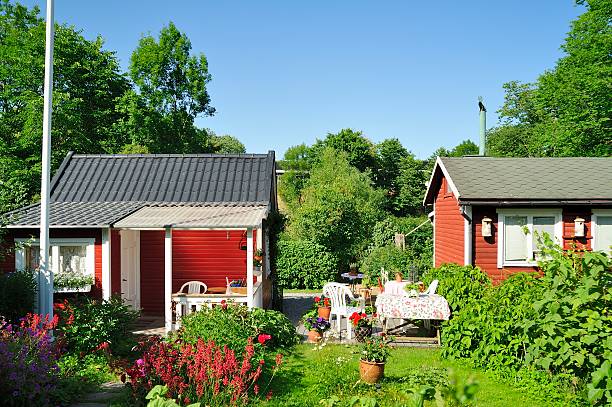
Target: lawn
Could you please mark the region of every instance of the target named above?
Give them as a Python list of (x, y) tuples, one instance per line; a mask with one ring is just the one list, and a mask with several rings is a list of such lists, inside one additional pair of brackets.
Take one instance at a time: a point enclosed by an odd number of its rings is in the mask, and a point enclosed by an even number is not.
[[(474, 406), (509, 406), (513, 407), (543, 405), (541, 401), (534, 400), (486, 373), (441, 359), (439, 349), (399, 348), (394, 349), (385, 369), (386, 376), (379, 385), (370, 385), (360, 382), (358, 370), (359, 348), (355, 346), (327, 345), (320, 349), (312, 345), (298, 345), (295, 352), (286, 359), (282, 371), (277, 374), (272, 385), (274, 395), (272, 400), (261, 404), (267, 406), (290, 406), (321, 405), (321, 399), (329, 400), (336, 397), (344, 403), (326, 405), (345, 405), (353, 396), (375, 398), (378, 406), (411, 406), (413, 397), (409, 389), (418, 389), (427, 384), (439, 384), (447, 382), (451, 378), (463, 385), (473, 379), (479, 384)], [(436, 402), (426, 402), (425, 406), (429, 405), (434, 406)]]

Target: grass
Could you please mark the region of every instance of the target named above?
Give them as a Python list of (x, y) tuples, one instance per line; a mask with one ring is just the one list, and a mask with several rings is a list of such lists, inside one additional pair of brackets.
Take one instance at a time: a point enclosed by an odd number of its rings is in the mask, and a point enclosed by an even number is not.
[(283, 294), (321, 294), (321, 289), (289, 289), (285, 288), (284, 290), (283, 288)]
[[(426, 384), (435, 385), (447, 384), (449, 379), (456, 379), (459, 384), (474, 380), (479, 384), (473, 405), (496, 407), (509, 406), (513, 407), (543, 405), (542, 401), (532, 399), (527, 395), (486, 373), (455, 363), (444, 360), (440, 357), (439, 349), (399, 348), (394, 349), (385, 369), (385, 377), (379, 385), (368, 385), (360, 381), (358, 372), (359, 348), (355, 346), (329, 345), (319, 348), (309, 345), (299, 345), (294, 353), (287, 358), (282, 369), (277, 375), (272, 385), (273, 399), (261, 404), (265, 406), (290, 406), (321, 405), (320, 400), (338, 398), (343, 404), (329, 404), (343, 406), (354, 396), (375, 398), (378, 406), (411, 406), (413, 397), (409, 389), (417, 390)], [(436, 406), (435, 402), (426, 402), (424, 406)]]

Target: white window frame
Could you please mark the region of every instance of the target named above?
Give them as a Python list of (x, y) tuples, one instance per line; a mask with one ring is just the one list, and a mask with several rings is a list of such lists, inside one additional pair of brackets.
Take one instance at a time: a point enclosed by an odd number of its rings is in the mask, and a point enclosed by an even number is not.
[(497, 268), (510, 267), (532, 267), (537, 265), (537, 260), (533, 259), (525, 261), (511, 261), (505, 260), (505, 244), (504, 240), (505, 230), (505, 217), (510, 216), (523, 216), (527, 217), (527, 227), (529, 232), (526, 236), (526, 242), (529, 252), (533, 247), (533, 217), (551, 216), (555, 216), (555, 226), (554, 224), (555, 236), (553, 238), (556, 244), (563, 245), (563, 225), (562, 210), (557, 208), (539, 209), (497, 209), (498, 223), (498, 229), (497, 234), (498, 238), (497, 253)]
[(610, 248), (608, 247), (604, 248), (600, 248), (597, 239), (598, 216), (612, 216), (612, 209), (593, 209), (591, 219), (591, 234), (592, 238), (591, 245), (593, 251), (603, 251), (606, 253), (610, 253)]
[[(52, 258), (51, 270), (53, 271), (54, 275), (57, 275), (59, 270), (59, 246), (86, 246), (86, 255), (87, 259), (86, 266), (86, 275), (88, 276), (95, 277), (95, 238), (51, 238), (49, 242)], [(19, 238), (15, 238), (16, 247), (15, 254), (15, 270), (20, 270), (26, 267), (24, 246), (39, 246), (40, 244), (39, 239)]]

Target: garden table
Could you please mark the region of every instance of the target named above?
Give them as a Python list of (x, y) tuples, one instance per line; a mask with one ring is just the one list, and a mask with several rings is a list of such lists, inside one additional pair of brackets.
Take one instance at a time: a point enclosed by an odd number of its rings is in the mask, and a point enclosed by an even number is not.
[[(448, 303), (445, 298), (437, 294), (420, 294), (417, 296), (399, 295), (383, 293), (376, 297), (375, 305), (379, 317), (383, 323), (385, 333), (387, 319), (392, 318), (406, 320), (448, 320), (450, 317), (450, 309)], [(394, 327), (395, 330), (404, 327), (407, 323)]]
[(349, 280), (352, 292), (355, 292), (356, 284), (356, 280), (361, 279), (363, 279), (364, 275), (365, 274), (360, 273), (356, 274), (351, 274), (347, 272), (341, 274), (341, 277)]

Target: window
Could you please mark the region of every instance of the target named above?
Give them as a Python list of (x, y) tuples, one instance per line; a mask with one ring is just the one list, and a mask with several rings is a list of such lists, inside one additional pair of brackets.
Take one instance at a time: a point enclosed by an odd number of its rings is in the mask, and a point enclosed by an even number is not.
[(448, 179), (444, 178), (444, 186), (445, 196), (451, 195), (453, 193), (451, 185)]
[[(55, 275), (62, 274), (89, 276), (93, 277), (95, 268), (94, 249), (95, 239), (80, 238), (67, 238), (65, 239), (50, 239), (50, 257), (49, 262), (51, 269)], [(18, 246), (15, 255), (15, 268), (18, 270), (26, 268), (35, 269), (39, 268), (40, 256), (40, 248), (38, 240), (26, 239), (15, 239)]]
[(498, 226), (499, 230), (498, 249), (498, 267), (509, 266), (534, 266), (537, 260), (541, 259), (535, 234), (542, 235), (546, 232), (557, 244), (562, 244), (562, 220), (561, 211), (552, 209), (548, 210), (524, 209), (520, 210), (498, 210)]
[(612, 253), (612, 210), (593, 210), (592, 223), (592, 238), (593, 236), (592, 245), (594, 251), (603, 251), (608, 253)]

